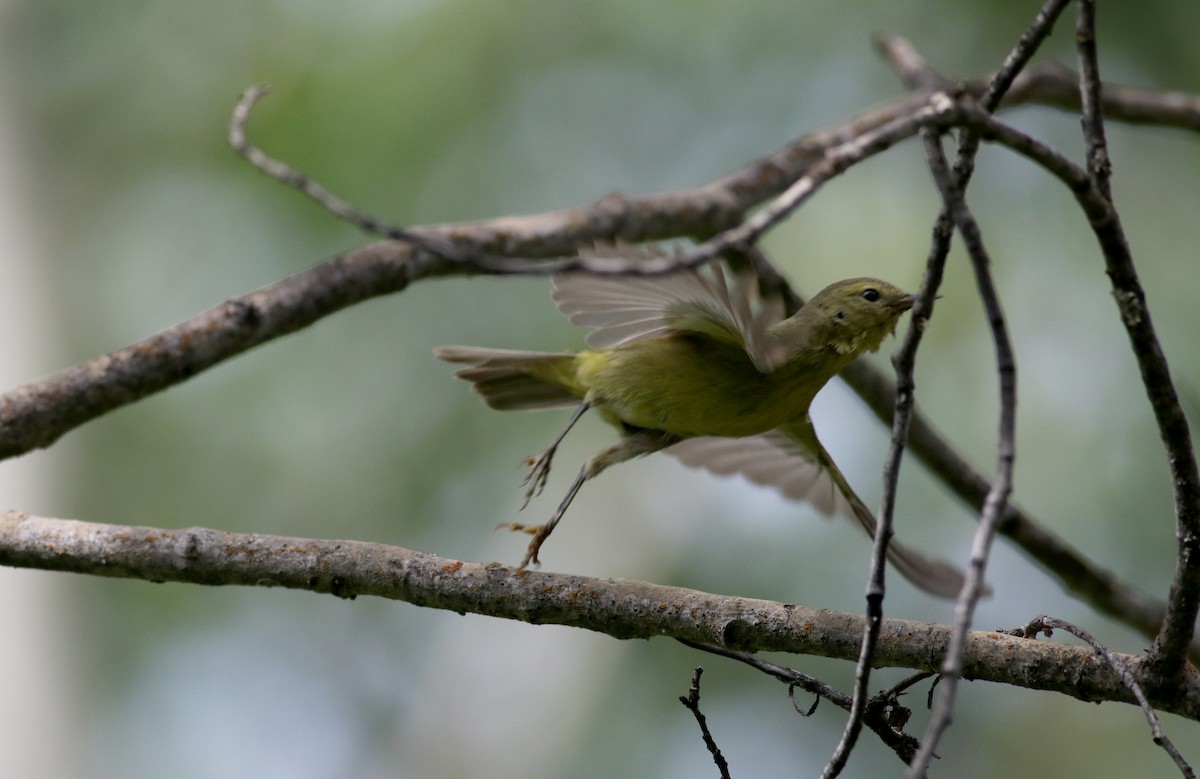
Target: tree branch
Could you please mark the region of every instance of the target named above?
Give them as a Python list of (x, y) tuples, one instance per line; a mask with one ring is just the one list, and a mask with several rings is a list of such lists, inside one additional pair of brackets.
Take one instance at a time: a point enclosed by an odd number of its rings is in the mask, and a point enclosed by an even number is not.
[[(621, 639), (668, 637), (748, 651), (793, 652), (853, 661), (857, 657), (863, 619), (861, 615), (631, 581), (516, 570), (505, 566), (470, 563), (382, 544), (233, 533), (201, 528), (170, 530), (39, 517), (12, 510), (0, 513), (0, 565), (161, 582), (289, 588), (349, 598), (375, 596), (462, 613), (472, 613), (538, 624), (556, 624), (589, 629)], [(1004, 683), (1034, 690), (1055, 691), (1083, 701), (1135, 701), (1120, 677), (1105, 664), (1095, 663), (1090, 648), (1023, 639), (992, 632), (972, 631), (966, 639), (962, 678)], [(935, 672), (950, 638), (950, 626), (889, 618), (883, 624), (874, 663), (876, 667), (902, 667)], [(1187, 677), (1168, 701), (1148, 687), (1149, 700), (1162, 710), (1200, 721), (1200, 679)], [(1140, 680), (1144, 662), (1134, 655), (1118, 655)]]

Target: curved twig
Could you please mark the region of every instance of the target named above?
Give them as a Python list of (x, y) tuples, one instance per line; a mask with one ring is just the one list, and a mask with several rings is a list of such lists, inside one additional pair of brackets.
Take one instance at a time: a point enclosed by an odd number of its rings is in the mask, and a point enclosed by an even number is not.
[(1065, 630), (1085, 642), (1112, 667), (1135, 698), (1149, 724), (1154, 742), (1165, 750), (1185, 778), (1194, 779), (1195, 772), (1166, 734), (1155, 711), (1133, 671), (1120, 656), (1101, 643), (1089, 632), (1071, 623), (1044, 615), (1036, 618), (1020, 628), (1003, 632), (1021, 637), (1035, 639), (1041, 634), (1051, 637), (1054, 629)]

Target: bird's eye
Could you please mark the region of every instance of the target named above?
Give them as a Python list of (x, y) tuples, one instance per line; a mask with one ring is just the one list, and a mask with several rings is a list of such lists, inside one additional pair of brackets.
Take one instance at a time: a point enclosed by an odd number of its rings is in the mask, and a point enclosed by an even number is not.
[(877, 302), (881, 297), (880, 292), (874, 288), (868, 288), (862, 291), (861, 296), (864, 299), (870, 302)]

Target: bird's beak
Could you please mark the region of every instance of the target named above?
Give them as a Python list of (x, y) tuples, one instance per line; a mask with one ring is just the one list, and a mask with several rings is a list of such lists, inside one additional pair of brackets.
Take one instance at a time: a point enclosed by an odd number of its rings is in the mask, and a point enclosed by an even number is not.
[(912, 294), (906, 294), (896, 302), (896, 306), (899, 311), (902, 312), (910, 310), (914, 305), (916, 300), (916, 296)]

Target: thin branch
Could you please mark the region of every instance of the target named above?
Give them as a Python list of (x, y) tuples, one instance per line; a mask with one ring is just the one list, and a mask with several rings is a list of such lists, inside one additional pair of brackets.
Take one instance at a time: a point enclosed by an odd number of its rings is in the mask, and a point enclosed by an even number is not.
[(740, 219), (715, 237), (686, 252), (634, 257), (597, 256), (582, 253), (577, 256), (552, 262), (512, 256), (500, 256), (462, 246), (455, 246), (421, 232), (388, 225), (361, 212), (300, 171), (265, 154), (246, 140), (245, 125), (251, 109), (267, 90), (262, 86), (247, 88), (232, 113), (229, 135), (230, 144), (259, 170), (296, 189), (325, 208), (336, 217), (384, 238), (409, 242), (469, 271), (502, 275), (548, 275), (572, 270), (611, 275), (650, 275), (665, 274), (711, 262), (730, 250), (745, 250), (817, 192), (822, 185), (850, 167), (884, 151), (915, 134), (920, 128), (943, 121), (950, 106), (935, 94), (925, 105), (917, 105), (873, 127), (867, 128), (827, 149), (774, 199), (751, 216)]
[(1090, 174), (1044, 144), (1000, 122), (962, 100), (958, 105), (989, 141), (998, 142), (1032, 160), (1063, 181), (1071, 191), (1084, 212), (1101, 248), (1119, 307), (1168, 456), (1175, 498), (1180, 555), (1166, 618), (1151, 654), (1164, 684), (1180, 673), (1194, 638), (1194, 624), (1200, 604), (1200, 473), (1197, 468), (1188, 425), (1172, 383), (1167, 363), (1153, 327), (1146, 302), (1118, 216), (1107, 198), (1093, 186)]
[(996, 476), (985, 501), (973, 543), (967, 578), (955, 607), (955, 629), (941, 669), (942, 682), (938, 702), (918, 755), (911, 764), (908, 775), (916, 776), (926, 771), (935, 749), (952, 718), (966, 638), (972, 624), (976, 606), (985, 589), (985, 571), (992, 543), (1003, 516), (1011, 489), (1015, 449), (1016, 365), (1004, 318), (990, 270), (990, 262), (977, 224), (965, 203), (962, 193), (937, 142), (931, 139), (927, 144), (929, 166), (951, 219), (961, 236), (971, 258), (978, 289), (993, 339), (999, 385), (1000, 405)]
[(404, 241), (451, 262), (464, 263), (474, 258), (465, 258), (460, 250), (437, 237), (388, 225), (366, 215), (307, 175), (287, 164), (273, 158), (248, 141), (245, 128), (251, 111), (261, 98), (271, 90), (265, 85), (257, 85), (246, 88), (232, 111), (229, 123), (228, 139), (230, 146), (253, 166), (265, 174), (298, 190), (337, 218), (353, 224), (368, 233), (394, 240)]
[[(837, 777), (845, 767), (863, 725), (867, 706), (870, 672), (884, 614), (883, 604), (886, 591), (885, 578), (887, 547), (893, 534), (894, 510), (901, 462), (912, 409), (912, 374), (897, 370), (896, 419), (883, 471), (883, 491), (873, 545), (866, 594), (866, 606), (863, 638), (856, 666), (852, 702), (842, 735), (822, 774), (826, 778)], [(924, 282), (912, 314), (915, 324), (920, 316), (923, 324), (933, 299)], [(909, 335), (922, 328), (914, 324), (908, 331)]]
[[(847, 712), (851, 709), (851, 697), (824, 682), (800, 671), (771, 662), (752, 652), (730, 649), (715, 645), (681, 640), (686, 646), (741, 662), (787, 684), (790, 696), (796, 687), (817, 696), (817, 701), (825, 699)], [(915, 738), (903, 732), (903, 723), (898, 724), (895, 715), (889, 717), (886, 712), (887, 704), (895, 699), (907, 686), (932, 675), (926, 672), (911, 676), (899, 685), (882, 692), (869, 701), (863, 721), (898, 757), (906, 766), (917, 752), (919, 744)], [(803, 716), (811, 716), (817, 707), (815, 702), (808, 711), (796, 710)]]
[[(999, 531), (1035, 561), (1068, 592), (1097, 610), (1151, 638), (1155, 636), (1166, 613), (1166, 604), (1139, 592), (1121, 581), (1111, 572), (1097, 565), (1054, 533), (1023, 507), (1011, 502)], [(962, 501), (977, 512), (981, 510), (990, 485), (978, 470), (965, 461), (921, 413), (917, 410), (913, 416), (907, 445), (914, 455)], [(881, 421), (891, 426), (894, 418), (895, 389), (893, 383), (870, 363), (858, 362), (845, 369), (839, 377), (847, 382)], [(1200, 643), (1194, 641), (1189, 655), (1200, 664)], [(921, 317), (915, 309), (914, 322)]]
[(1087, 631), (1071, 623), (1046, 616), (1040, 616), (1018, 629), (1003, 632), (1025, 638), (1035, 639), (1043, 632), (1049, 639), (1055, 629), (1062, 629), (1084, 641), (1118, 673), (1123, 683), (1130, 689), (1148, 722), (1154, 742), (1166, 751), (1185, 778), (1195, 779), (1195, 772), (1165, 733), (1157, 714), (1147, 698), (1133, 671), (1122, 658), (1100, 642)]
[(1024, 32), (1005, 59), (1000, 68), (989, 80), (980, 101), (985, 110), (990, 113), (996, 111), (1001, 101), (1009, 91), (1018, 74), (1022, 72), (1041, 45), (1050, 35), (1056, 22), (1070, 0), (1046, 0), (1029, 26)]
[[(1106, 118), (1128, 124), (1157, 126), (1200, 132), (1200, 97), (1187, 93), (1165, 90), (1152, 90), (1103, 82), (1101, 86), (1099, 103)], [(1080, 75), (1060, 63), (1048, 62), (1031, 66), (1014, 81), (1012, 89), (1003, 102), (1004, 107), (1026, 104), (1047, 106), (1075, 113), (1081, 112)], [(965, 86), (969, 93), (981, 94), (982, 82), (968, 81)]]
[[(1184, 92), (1149, 89), (1101, 82), (1098, 102), (1106, 119), (1134, 125), (1150, 125), (1200, 132), (1200, 97)], [(1058, 62), (1029, 64), (1017, 74), (999, 104), (999, 108), (1034, 105), (1056, 108), (1076, 114), (1082, 111), (1079, 74)], [(904, 83), (912, 90), (951, 90), (960, 87), (977, 99), (982, 100), (997, 76), (959, 81), (945, 76), (929, 66), (908, 40), (893, 34), (879, 34), (874, 39), (876, 48)], [(1054, 10), (1061, 11), (1068, 0), (1054, 0)], [(1042, 9), (1043, 14), (1052, 9), (1047, 6)]]
[[(382, 544), (231, 533), (201, 528), (178, 530), (84, 522), (0, 511), (0, 565), (161, 582), (289, 588), (343, 597), (378, 596), (429, 607), (523, 621), (585, 628), (623, 639), (669, 637), (745, 651), (783, 651), (849, 660), (857, 658), (863, 623), (861, 615), (631, 581), (526, 571), (490, 564), (470, 563)], [(1056, 691), (1080, 700), (1133, 702), (1133, 697), (1112, 669), (1095, 663), (1089, 649), (1020, 639), (992, 632), (972, 631), (966, 643), (963, 678), (1006, 683), (1034, 690)], [(886, 618), (875, 657), (875, 667), (903, 667), (935, 673), (950, 638), (950, 626)], [(1200, 678), (1185, 678), (1171, 694), (1148, 687), (1149, 698), (1159, 709), (1200, 721)], [(1130, 655), (1119, 655), (1141, 679), (1141, 659)]]
[[(987, 79), (975, 82), (969, 90), (987, 111), (993, 112), (1004, 102), (1037, 102), (1036, 94), (1023, 94), (1020, 99), (1014, 100), (1011, 94), (1027, 77), (1028, 66), (1032, 57), (1053, 31), (1053, 27), (1070, 0), (1047, 0), (1007, 56), (998, 71)], [(955, 90), (958, 83), (933, 69), (904, 37), (882, 32), (873, 38), (876, 49), (906, 86), (912, 90)], [(1076, 88), (1074, 80), (1070, 87)]]
[(697, 666), (694, 672), (688, 696), (679, 696), (680, 702), (692, 713), (701, 730), (703, 741), (719, 771), (722, 779), (731, 779), (728, 764), (711, 734), (707, 725), (706, 718), (700, 710), (700, 679), (704, 668)]
[(1076, 50), (1080, 73), (1079, 89), (1080, 93), (1081, 123), (1085, 140), (1087, 167), (1093, 187), (1108, 201), (1112, 202), (1110, 181), (1112, 170), (1107, 148), (1101, 102), (1101, 82), (1099, 72), (1095, 20), (1095, 0), (1076, 0), (1077, 11), (1075, 33)]
[[(715, 644), (707, 644), (679, 638), (680, 643), (695, 649), (741, 662), (781, 681), (810, 693), (820, 699), (828, 700), (838, 707), (848, 711), (852, 698), (836, 688), (808, 674), (769, 661), (751, 651), (732, 649)], [(801, 712), (805, 717), (810, 716), (815, 709), (815, 705), (806, 712)]]
[[(897, 387), (891, 444), (884, 474), (883, 509), (889, 516), (894, 505), (900, 466), (912, 422), (915, 360), (922, 332), (932, 312), (952, 239), (952, 226), (956, 226), (967, 244), (995, 343), (1002, 401), (997, 478), (985, 494), (972, 552), (970, 571), (956, 605), (956, 629), (943, 664), (943, 677), (950, 677), (924, 742), (905, 774), (911, 778), (925, 775), (937, 744), (952, 715), (955, 691), (961, 670), (962, 642), (971, 625), (975, 606), (984, 592), (986, 563), (992, 540), (1005, 513), (1011, 482), (1014, 447), (1015, 364), (978, 229), (963, 199), (973, 173), (980, 137), (975, 129), (962, 130), (952, 173), (946, 164), (939, 137), (931, 128), (924, 128), (922, 137), (930, 167), (944, 203), (934, 223), (918, 309), (913, 315), (905, 341), (896, 358)], [(994, 112), (1016, 78), (1052, 31), (1068, 0), (1047, 0), (987, 85), (979, 101), (984, 112)], [(877, 40), (877, 47), (891, 60), (905, 82), (914, 87), (944, 83), (903, 40), (887, 37)], [(882, 569), (874, 574), (882, 579)]]
[[(1000, 530), (1029, 554), (1070, 591), (1102, 612), (1121, 620), (1149, 637), (1157, 633), (1166, 613), (1164, 605), (1122, 584), (1112, 573), (1094, 565), (1017, 506), (1010, 506)], [(1036, 103), (1078, 109), (1081, 101), (1077, 77), (1061, 65), (1035, 66), (1012, 76), (1015, 67), (1004, 68), (992, 79), (967, 83), (968, 92), (992, 103), (999, 93), (993, 86), (1011, 78), (1011, 91), (1003, 95), (1002, 105)], [(1122, 121), (1160, 124), (1200, 130), (1200, 98), (1174, 93), (1101, 85), (1103, 112)], [(908, 441), (915, 454), (967, 504), (981, 510), (988, 488), (987, 481), (952, 449), (921, 414), (914, 415)], [(1059, 176), (1073, 190), (1092, 223), (1106, 224), (1110, 219), (1107, 205), (1088, 197), (1086, 176), (1079, 176), (1077, 167), (1051, 150), (1010, 135), (1002, 140)], [(906, 39), (885, 34), (876, 38), (877, 48), (905, 83), (914, 88), (949, 85), (951, 80), (932, 70)], [(887, 378), (864, 362), (845, 369), (843, 377), (885, 423), (894, 423), (895, 390)], [(1014, 66), (1028, 60), (1034, 45), (1048, 34), (1055, 19), (1065, 7), (1065, 0), (1052, 0), (1044, 5), (1036, 20), (1005, 63)], [(950, 227), (943, 211), (936, 224), (926, 276), (935, 256), (943, 260), (949, 244)], [(959, 151), (956, 171), (970, 173), (963, 155), (974, 150), (965, 144)], [(1189, 657), (1200, 663), (1200, 648), (1193, 639)], [(919, 306), (912, 319), (913, 329), (922, 319)]]
[(1076, 38), (1081, 77), (1082, 126), (1087, 150), (1088, 178), (1093, 190), (1109, 204), (1110, 219), (1095, 228), (1102, 245), (1114, 293), (1166, 451), (1175, 505), (1178, 550), (1176, 570), (1171, 586), (1167, 613), (1150, 653), (1151, 663), (1160, 684), (1169, 685), (1184, 672), (1188, 648), (1194, 637), (1197, 614), (1200, 609), (1200, 478), (1187, 420), (1172, 381), (1164, 354), (1152, 325), (1149, 310), (1117, 212), (1113, 207), (1109, 180), (1111, 173), (1100, 103), (1101, 84), (1096, 53), (1094, 0), (1079, 0)]
[(883, 604), (885, 593), (885, 575), (887, 546), (892, 534), (891, 520), (892, 516), (890, 505), (885, 512), (880, 514), (874, 537), (866, 597), (866, 604), (863, 635), (855, 670), (855, 678), (849, 714), (840, 739), (834, 751), (822, 772), (822, 779), (830, 779), (840, 775), (845, 766), (861, 732), (868, 704), (870, 672), (883, 621)]
[[(901, 361), (907, 361), (908, 375), (898, 368), (898, 389), (888, 461), (885, 467), (881, 518), (874, 544), (867, 607), (868, 620), (856, 674), (855, 707), (852, 711), (842, 738), (824, 774), (830, 777), (839, 774), (857, 737), (859, 706), (865, 695), (877, 627), (869, 618), (881, 619), (884, 593), (884, 557), (891, 535), (892, 518), (900, 468), (912, 416), (912, 372), (919, 336), (909, 340), (910, 351)], [(980, 101), (985, 111), (994, 110), (1014, 79), (1049, 35), (1067, 0), (1048, 0), (989, 83)], [(922, 287), (924, 301), (920, 315), (915, 311), (909, 333), (924, 325), (931, 313), (951, 240), (950, 206), (948, 200), (935, 221), (932, 246)], [(944, 84), (945, 80), (924, 66), (915, 50), (901, 51), (899, 47), (888, 49), (896, 40), (884, 36), (876, 39), (877, 46), (886, 54), (890, 51), (897, 52), (896, 63), (914, 87), (930, 88)], [(951, 181), (946, 181), (960, 192), (965, 191), (972, 174), (979, 141), (977, 132), (963, 131)], [(983, 589), (982, 568), (973, 590), (969, 579), (964, 591), (964, 598), (971, 598), (971, 610)], [(911, 775), (924, 774), (934, 747), (927, 744), (922, 753), (923, 767), (910, 769)], [(935, 128), (926, 125), (922, 133), (928, 146)], [(1006, 501), (1001, 499), (995, 521), (1002, 517)], [(990, 490), (984, 502), (985, 510), (995, 492)], [(994, 532), (994, 526), (987, 531), (988, 547)]]

